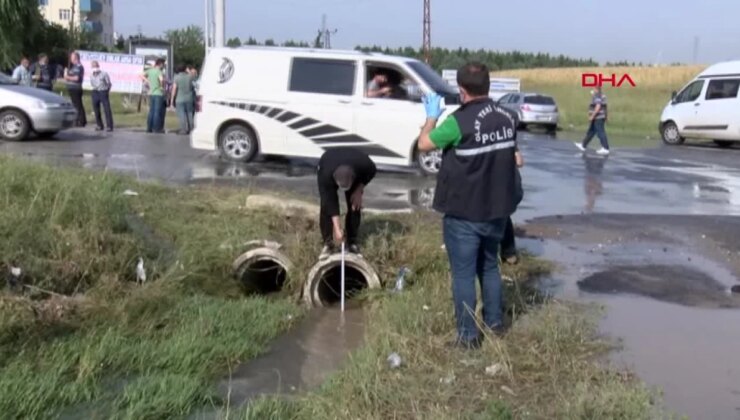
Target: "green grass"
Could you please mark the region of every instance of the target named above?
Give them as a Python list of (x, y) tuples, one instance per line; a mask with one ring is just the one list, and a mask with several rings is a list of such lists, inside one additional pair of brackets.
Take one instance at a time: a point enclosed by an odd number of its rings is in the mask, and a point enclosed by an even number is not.
[[(0, 412), (3, 418), (43, 419), (61, 415), (70, 418), (161, 419), (222, 407), (214, 384), (235, 366), (263, 352), (274, 337), (292, 326), (304, 311), (295, 301), (302, 280), (315, 260), (319, 242), (317, 222), (300, 214), (282, 214), (244, 209), (248, 191), (228, 188), (170, 187), (144, 183), (111, 174), (49, 168), (0, 157), (0, 203), (5, 211), (0, 223), (0, 272), (7, 272), (10, 265), (23, 267), (24, 281), (48, 292), (0, 292)], [(595, 337), (597, 314), (590, 309), (541, 299), (526, 286), (527, 281), (550, 270), (550, 265), (530, 257), (505, 273), (517, 281), (505, 291), (515, 321), (512, 333), (503, 340), (490, 340), (479, 353), (463, 353), (444, 346), (454, 334), (446, 256), (442, 253), (439, 218), (432, 214), (368, 217), (364, 253), (383, 279), (392, 279), (400, 265), (409, 265), (414, 273), (404, 294), (368, 293), (364, 297), (370, 319), (366, 343), (320, 389), (291, 401), (274, 398), (259, 400), (248, 408), (227, 407), (228, 418), (266, 419), (507, 418), (656, 418), (649, 391), (632, 378), (599, 365), (596, 360), (610, 350), (610, 344)], [(276, 298), (246, 297), (231, 271), (231, 262), (244, 250), (242, 244), (253, 239), (279, 240), (295, 266), (285, 291)], [(133, 282), (137, 257), (144, 256), (150, 280), (142, 287)], [(401, 353), (405, 367), (391, 372), (384, 361), (392, 351)], [(491, 363), (502, 363), (504, 372), (492, 379), (482, 372)], [(121, 195), (126, 188), (139, 192), (135, 198)], [(439, 381), (454, 375), (451, 385)], [(514, 394), (501, 390), (506, 385)]]

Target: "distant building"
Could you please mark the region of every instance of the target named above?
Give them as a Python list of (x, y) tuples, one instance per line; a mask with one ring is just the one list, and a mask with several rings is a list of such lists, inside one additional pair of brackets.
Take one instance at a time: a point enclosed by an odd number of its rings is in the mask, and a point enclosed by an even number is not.
[(84, 30), (89, 31), (97, 35), (100, 42), (109, 47), (113, 47), (116, 41), (114, 34), (114, 20), (113, 0), (39, 0), (40, 11), (47, 21), (58, 24), (66, 28), (69, 27), (73, 19), (75, 26)]

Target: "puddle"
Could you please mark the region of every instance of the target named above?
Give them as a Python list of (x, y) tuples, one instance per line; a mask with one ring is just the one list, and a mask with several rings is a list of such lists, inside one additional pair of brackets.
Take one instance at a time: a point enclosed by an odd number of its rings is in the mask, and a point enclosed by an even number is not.
[[(351, 353), (363, 343), (365, 323), (365, 313), (359, 302), (348, 301), (345, 313), (341, 312), (338, 307), (318, 308), (313, 310), (297, 325), (288, 332), (275, 340), (266, 354), (236, 367), (231, 373), (217, 383), (217, 393), (231, 410), (238, 408), (261, 396), (274, 395), (289, 396), (318, 387), (333, 373), (341, 367)], [(205, 411), (191, 416), (192, 420), (219, 419), (219, 412)]]

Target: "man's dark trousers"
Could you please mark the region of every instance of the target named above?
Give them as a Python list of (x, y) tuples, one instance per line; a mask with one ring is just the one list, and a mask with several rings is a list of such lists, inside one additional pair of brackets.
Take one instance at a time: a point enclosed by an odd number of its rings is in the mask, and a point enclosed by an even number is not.
[(98, 128), (104, 128), (100, 108), (102, 106), (105, 116), (106, 126), (109, 130), (113, 130), (113, 120), (108, 91), (92, 91), (92, 102), (96, 120), (96, 124)]
[[(345, 193), (347, 205), (347, 213), (345, 218), (346, 240), (348, 245), (356, 245), (358, 242), (359, 229), (361, 224), (361, 210), (356, 211), (352, 210), (351, 197), (354, 190), (353, 188)], [(325, 209), (322, 207), (320, 215), (320, 229), (323, 241), (325, 245), (331, 245), (333, 242), (333, 229), (332, 216), (328, 215)]]

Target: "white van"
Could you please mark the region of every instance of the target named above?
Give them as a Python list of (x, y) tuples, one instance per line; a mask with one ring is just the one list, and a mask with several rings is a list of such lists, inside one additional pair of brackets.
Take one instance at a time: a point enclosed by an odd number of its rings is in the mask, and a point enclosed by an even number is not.
[[(433, 90), (443, 96), (446, 106), (446, 115), (454, 111), (460, 100), (457, 91), (425, 63), (410, 58), (352, 51), (291, 48), (243, 47), (239, 48), (213, 48), (207, 56), (201, 73), (196, 109), (195, 128), (191, 135), (191, 144), (194, 149), (219, 150), (222, 157), (232, 161), (249, 162), (258, 154), (318, 158), (329, 148), (351, 147), (363, 150), (377, 163), (387, 165), (418, 166), (424, 174), (437, 174), (441, 161), (440, 152), (416, 153), (416, 141), (425, 117), (420, 96)], [(366, 95), (366, 85), (378, 70), (387, 75), (393, 89), (392, 98), (371, 98)]]
[(731, 146), (734, 142), (740, 142), (740, 98), (738, 94), (740, 90), (740, 61), (734, 61), (716, 64), (706, 69), (678, 93), (673, 93), (673, 98), (665, 108), (662, 114), (659, 128), (664, 142), (671, 145), (677, 145), (683, 143), (686, 138), (703, 139), (712, 140), (720, 146), (725, 147)]

